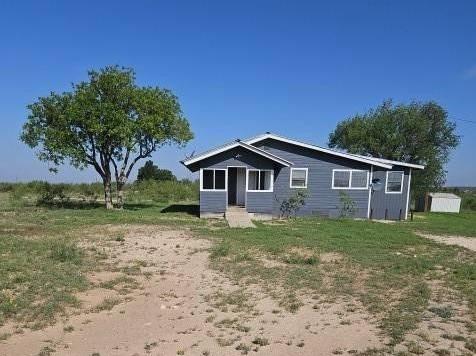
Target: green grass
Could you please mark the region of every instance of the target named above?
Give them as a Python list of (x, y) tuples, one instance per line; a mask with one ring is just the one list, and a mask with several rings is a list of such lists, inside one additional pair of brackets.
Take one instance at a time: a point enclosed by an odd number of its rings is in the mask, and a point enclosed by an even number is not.
[[(33, 328), (40, 328), (54, 321), (57, 316), (65, 311), (67, 307), (76, 307), (80, 304), (74, 294), (92, 287), (86, 277), (88, 272), (97, 268), (106, 257), (100, 249), (80, 247), (79, 243), (83, 237), (85, 229), (104, 224), (160, 224), (172, 226), (203, 226), (207, 223), (193, 215), (197, 205), (189, 204), (179, 204), (171, 205), (154, 203), (126, 205), (123, 211), (108, 211), (94, 204), (86, 204), (74, 205), (63, 208), (40, 207), (28, 200), (24, 201), (12, 201), (10, 193), (0, 193), (0, 326), (8, 320), (15, 320)], [(126, 287), (133, 282), (128, 276), (108, 283), (105, 287), (113, 288), (121, 283)]]
[(452, 213), (414, 213), (414, 221), (409, 221), (405, 223), (409, 228), (425, 232), (442, 235), (456, 235), (472, 237), (476, 237), (476, 211), (463, 211), (458, 214)]
[[(267, 289), (270, 294), (277, 298), (281, 307), (293, 312), (300, 307), (299, 293), (307, 291), (332, 301), (337, 297), (353, 296), (360, 299), (369, 310), (380, 318), (382, 327), (396, 344), (400, 342), (408, 331), (416, 327), (428, 305), (430, 294), (429, 280), (439, 279), (456, 290), (469, 302), (472, 312), (476, 316), (476, 254), (454, 246), (443, 246), (413, 234), (406, 223), (391, 225), (365, 221), (320, 219), (312, 217), (292, 220), (284, 224), (257, 223), (257, 229), (226, 229), (211, 231), (206, 234), (214, 236), (217, 242), (211, 254), (212, 266), (230, 276), (243, 285), (256, 283)], [(324, 263), (319, 259), (320, 253), (338, 253), (342, 258), (334, 263)], [(275, 265), (266, 267), (262, 259), (276, 261)], [(447, 272), (443, 275), (437, 273), (441, 269)]]
[[(245, 312), (252, 311), (246, 284), (258, 284), (267, 290), (283, 309), (294, 312), (302, 306), (301, 294), (315, 295), (326, 301), (350, 297), (360, 299), (369, 311), (375, 315), (393, 343), (399, 343), (406, 333), (417, 325), (428, 306), (430, 295), (429, 281), (438, 280), (456, 290), (456, 294), (467, 301), (474, 317), (476, 313), (476, 274), (475, 253), (453, 246), (441, 245), (415, 235), (414, 230), (445, 234), (472, 235), (476, 215), (472, 213), (454, 214), (425, 214), (413, 221), (389, 225), (375, 222), (313, 218), (294, 219), (280, 224), (257, 223), (257, 229), (230, 229), (220, 222), (210, 229), (209, 221), (198, 219), (195, 214), (197, 206), (189, 203), (181, 204), (143, 203), (127, 204), (122, 211), (108, 211), (94, 204), (73, 204), (63, 207), (40, 207), (29, 201), (13, 201), (8, 194), (0, 193), (0, 324), (10, 319), (32, 323), (39, 327), (53, 321), (66, 307), (78, 305), (74, 294), (90, 287), (85, 274), (97, 267), (105, 257), (99, 249), (83, 249), (79, 243), (86, 230), (94, 226), (96, 234), (104, 224), (149, 224), (188, 228), (215, 242), (211, 252), (211, 265), (240, 283), (241, 288), (233, 292), (212, 294), (211, 302), (216, 308)], [(132, 282), (132, 278), (126, 276), (102, 285), (107, 288), (117, 288)], [(325, 253), (332, 253), (342, 257), (331, 263), (320, 257)], [(108, 300), (98, 309), (105, 310), (112, 308), (120, 300)], [(124, 239), (116, 234), (106, 240), (120, 246)], [(140, 266), (133, 265), (120, 271), (133, 276)], [(435, 315), (449, 316), (448, 311), (434, 309)], [(265, 259), (272, 263), (266, 266)]]
[(56, 314), (63, 311), (66, 306), (73, 306), (78, 304), (78, 300), (74, 297), (74, 293), (87, 289), (89, 285), (84, 273), (92, 267), (93, 263), (92, 259), (88, 257), (68, 239), (58, 238), (28, 239), (12, 235), (1, 235), (0, 240), (0, 249), (1, 253), (0, 266), (0, 323), (12, 318), (30, 323), (34, 327), (40, 327), (54, 320)]

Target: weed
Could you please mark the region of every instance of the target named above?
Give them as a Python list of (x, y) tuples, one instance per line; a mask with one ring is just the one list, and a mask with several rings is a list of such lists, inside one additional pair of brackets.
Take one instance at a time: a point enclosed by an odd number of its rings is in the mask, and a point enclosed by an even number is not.
[(120, 303), (121, 301), (120, 299), (112, 297), (107, 297), (109, 298), (106, 298), (99, 304), (92, 309), (92, 312), (100, 312), (106, 310), (110, 310), (116, 305)]
[(476, 353), (476, 338), (469, 338), (465, 343), (465, 348), (466, 348), (471, 351), (475, 353)]
[(441, 335), (441, 337), (449, 340), (460, 341), (466, 341), (466, 339), (463, 335), (451, 334), (450, 334), (445, 333)]
[(130, 287), (131, 288), (137, 288), (138, 284), (134, 278), (127, 276), (119, 276), (109, 281), (101, 282), (99, 285), (99, 287), (107, 289), (113, 289), (118, 285), (126, 285)]
[(70, 333), (74, 331), (74, 327), (71, 325), (64, 327), (63, 330), (65, 332)]
[(10, 333), (3, 333), (1, 334), (0, 335), (0, 341), (3, 341), (8, 339), (11, 335)]
[(255, 337), (252, 341), (252, 343), (256, 345), (263, 346), (269, 345), (269, 342), (267, 338), (257, 337)]
[(454, 314), (453, 308), (452, 308), (449, 306), (443, 306), (441, 307), (433, 307), (429, 308), (429, 311), (444, 319), (448, 319), (452, 317)]
[(217, 340), (216, 340), (219, 346), (224, 347), (230, 346), (234, 344), (234, 343), (240, 339), (239, 337), (234, 337), (236, 338), (226, 338), (228, 339), (222, 338), (217, 338)]
[(145, 344), (144, 349), (145, 349), (147, 353), (151, 353), (149, 352), (154, 348), (158, 346), (158, 343), (156, 342), (150, 342), (152, 343), (147, 343)]
[(240, 343), (235, 349), (242, 352), (240, 353), (244, 355), (245, 355), (249, 353), (251, 350), (251, 346), (248, 345), (243, 343)]
[(74, 264), (80, 264), (82, 256), (82, 252), (76, 246), (71, 243), (67, 243), (58, 240), (50, 241), (50, 247), (51, 253), (50, 255), (53, 260), (64, 263), (68, 262)]
[(206, 323), (210, 323), (213, 322), (213, 321), (216, 317), (216, 315), (209, 315), (205, 320)]
[(410, 353), (421, 355), (425, 353), (425, 351), (423, 347), (415, 342), (412, 341), (407, 344), (407, 348)]
[(250, 331), (251, 329), (251, 327), (242, 325), (238, 325), (237, 327), (236, 325), (236, 330), (242, 332), (246, 333)]
[(44, 346), (40, 351), (38, 354), (38, 356), (49, 356), (57, 351), (53, 348), (49, 346)]

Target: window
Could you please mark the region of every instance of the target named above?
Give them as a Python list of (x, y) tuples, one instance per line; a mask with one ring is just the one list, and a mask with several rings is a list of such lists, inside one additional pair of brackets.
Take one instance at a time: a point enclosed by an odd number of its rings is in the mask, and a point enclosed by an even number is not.
[(390, 193), (397, 194), (402, 193), (404, 172), (398, 171), (387, 171), (386, 178), (386, 190), (385, 188), (386, 193)]
[(368, 176), (369, 172), (364, 170), (338, 169), (333, 170), (332, 183), (332, 189), (368, 189)]
[(201, 172), (201, 180), (200, 178), (201, 186), (200, 190), (207, 190), (222, 191), (226, 190), (226, 169), (203, 169)]
[(333, 177), (333, 188), (349, 188), (350, 186), (350, 171), (333, 171), (334, 176)]
[(307, 188), (308, 170), (307, 168), (291, 168), (290, 175), (290, 187), (293, 188)]
[(368, 177), (367, 171), (352, 171), (351, 176), (351, 187), (354, 188), (358, 188), (367, 189)]
[(273, 191), (273, 170), (248, 170), (248, 191), (266, 191), (270, 192)]

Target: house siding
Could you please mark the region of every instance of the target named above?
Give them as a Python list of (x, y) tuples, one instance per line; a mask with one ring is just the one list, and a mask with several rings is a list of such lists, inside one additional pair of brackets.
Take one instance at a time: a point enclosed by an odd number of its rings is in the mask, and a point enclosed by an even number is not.
[[(294, 163), (292, 168), (308, 168), (308, 182), (307, 187), (308, 197), (304, 206), (298, 211), (298, 215), (318, 215), (332, 217), (340, 216), (342, 206), (340, 196), (340, 192), (345, 192), (355, 203), (356, 208), (355, 217), (367, 218), (369, 193), (368, 189), (359, 190), (351, 189), (332, 189), (332, 175), (333, 169), (354, 169), (370, 171), (370, 166), (364, 163), (353, 161), (343, 158), (278, 141), (270, 139), (267, 139), (256, 143), (254, 145), (269, 152)], [(279, 215), (280, 211), (280, 202), (295, 193), (300, 188), (290, 188), (290, 168), (284, 167), (275, 171), (275, 185), (274, 189), (275, 197), (273, 201), (273, 215)]]
[[(373, 166), (373, 178), (380, 178), (383, 185), (382, 191), (370, 193), (369, 189), (332, 189), (332, 175), (334, 169), (352, 169), (368, 171), (370, 179), (371, 166), (366, 163), (355, 161), (349, 159), (271, 139), (265, 139), (253, 144), (255, 146), (289, 161), (294, 162), (292, 168), (308, 168), (307, 198), (304, 206), (298, 211), (298, 215), (317, 215), (329, 217), (337, 217), (341, 215), (342, 204), (340, 195), (343, 191), (355, 204), (355, 217), (366, 218), (370, 212), (369, 207), (369, 198), (374, 219), (383, 219), (387, 210), (387, 219), (396, 219), (403, 218), (406, 210), (409, 175), (410, 168), (395, 166), (393, 170), (405, 172), (403, 190), (401, 194), (385, 194), (386, 169)], [(300, 188), (290, 188), (290, 169), (241, 147), (237, 147), (200, 161), (193, 169), (204, 168), (220, 168), (224, 169), (230, 166), (240, 166), (253, 169), (272, 169), (274, 173), (274, 187), (273, 192), (246, 192), (246, 208), (248, 212), (255, 213), (271, 214), (275, 216), (280, 215), (280, 202), (295, 193)], [(227, 192), (200, 191), (200, 213), (225, 213), (227, 206)]]
[(247, 211), (252, 213), (273, 214), (274, 192), (247, 192)]
[(200, 213), (223, 213), (226, 211), (227, 203), (227, 191), (200, 191)]
[(407, 201), (409, 185), (409, 179), (410, 169), (406, 167), (394, 166), (391, 171), (404, 171), (404, 176), (403, 185), (401, 193), (386, 193), (385, 189), (386, 183), (387, 170), (376, 167), (374, 167), (373, 174), (373, 179), (380, 179), (383, 188), (379, 191), (373, 191), (370, 204), (372, 219), (386, 219), (393, 220), (406, 219), (405, 214), (407, 210)]

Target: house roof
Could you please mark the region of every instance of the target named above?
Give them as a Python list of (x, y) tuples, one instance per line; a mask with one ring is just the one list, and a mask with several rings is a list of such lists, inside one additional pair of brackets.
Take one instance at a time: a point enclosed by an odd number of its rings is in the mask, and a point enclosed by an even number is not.
[(460, 197), (454, 194), (450, 193), (444, 193), (436, 192), (432, 192), (432, 193), (427, 194), (433, 198), (437, 198), (454, 199), (461, 199)]
[(390, 160), (368, 156), (353, 154), (323, 147), (288, 138), (268, 132), (242, 141), (239, 139), (213, 149), (209, 150), (185, 160), (181, 161), (186, 167), (190, 165), (217, 154), (239, 146), (286, 166), (291, 166), (293, 163), (252, 145), (255, 143), (267, 139), (272, 139), (283, 142), (336, 156), (341, 157), (379, 167), (390, 169), (395, 165), (419, 169), (424, 169), (424, 166), (411, 163)]
[(192, 157), (187, 159), (180, 162), (186, 166), (187, 166), (200, 161), (207, 158), (215, 155), (229, 150), (237, 147), (241, 147), (257, 154), (280, 164), (287, 167), (293, 165), (293, 163), (268, 152), (259, 148), (258, 148), (238, 139), (234, 141)]
[(424, 169), (424, 166), (415, 164), (398, 161), (390, 160), (368, 156), (353, 154), (323, 147), (288, 138), (275, 134), (267, 132), (267, 133), (259, 135), (249, 139), (245, 140), (248, 144), (252, 144), (263, 140), (269, 138), (299, 146), (326, 153), (333, 155), (342, 157), (358, 161), (385, 168), (390, 169), (395, 165), (402, 166), (419, 169)]

